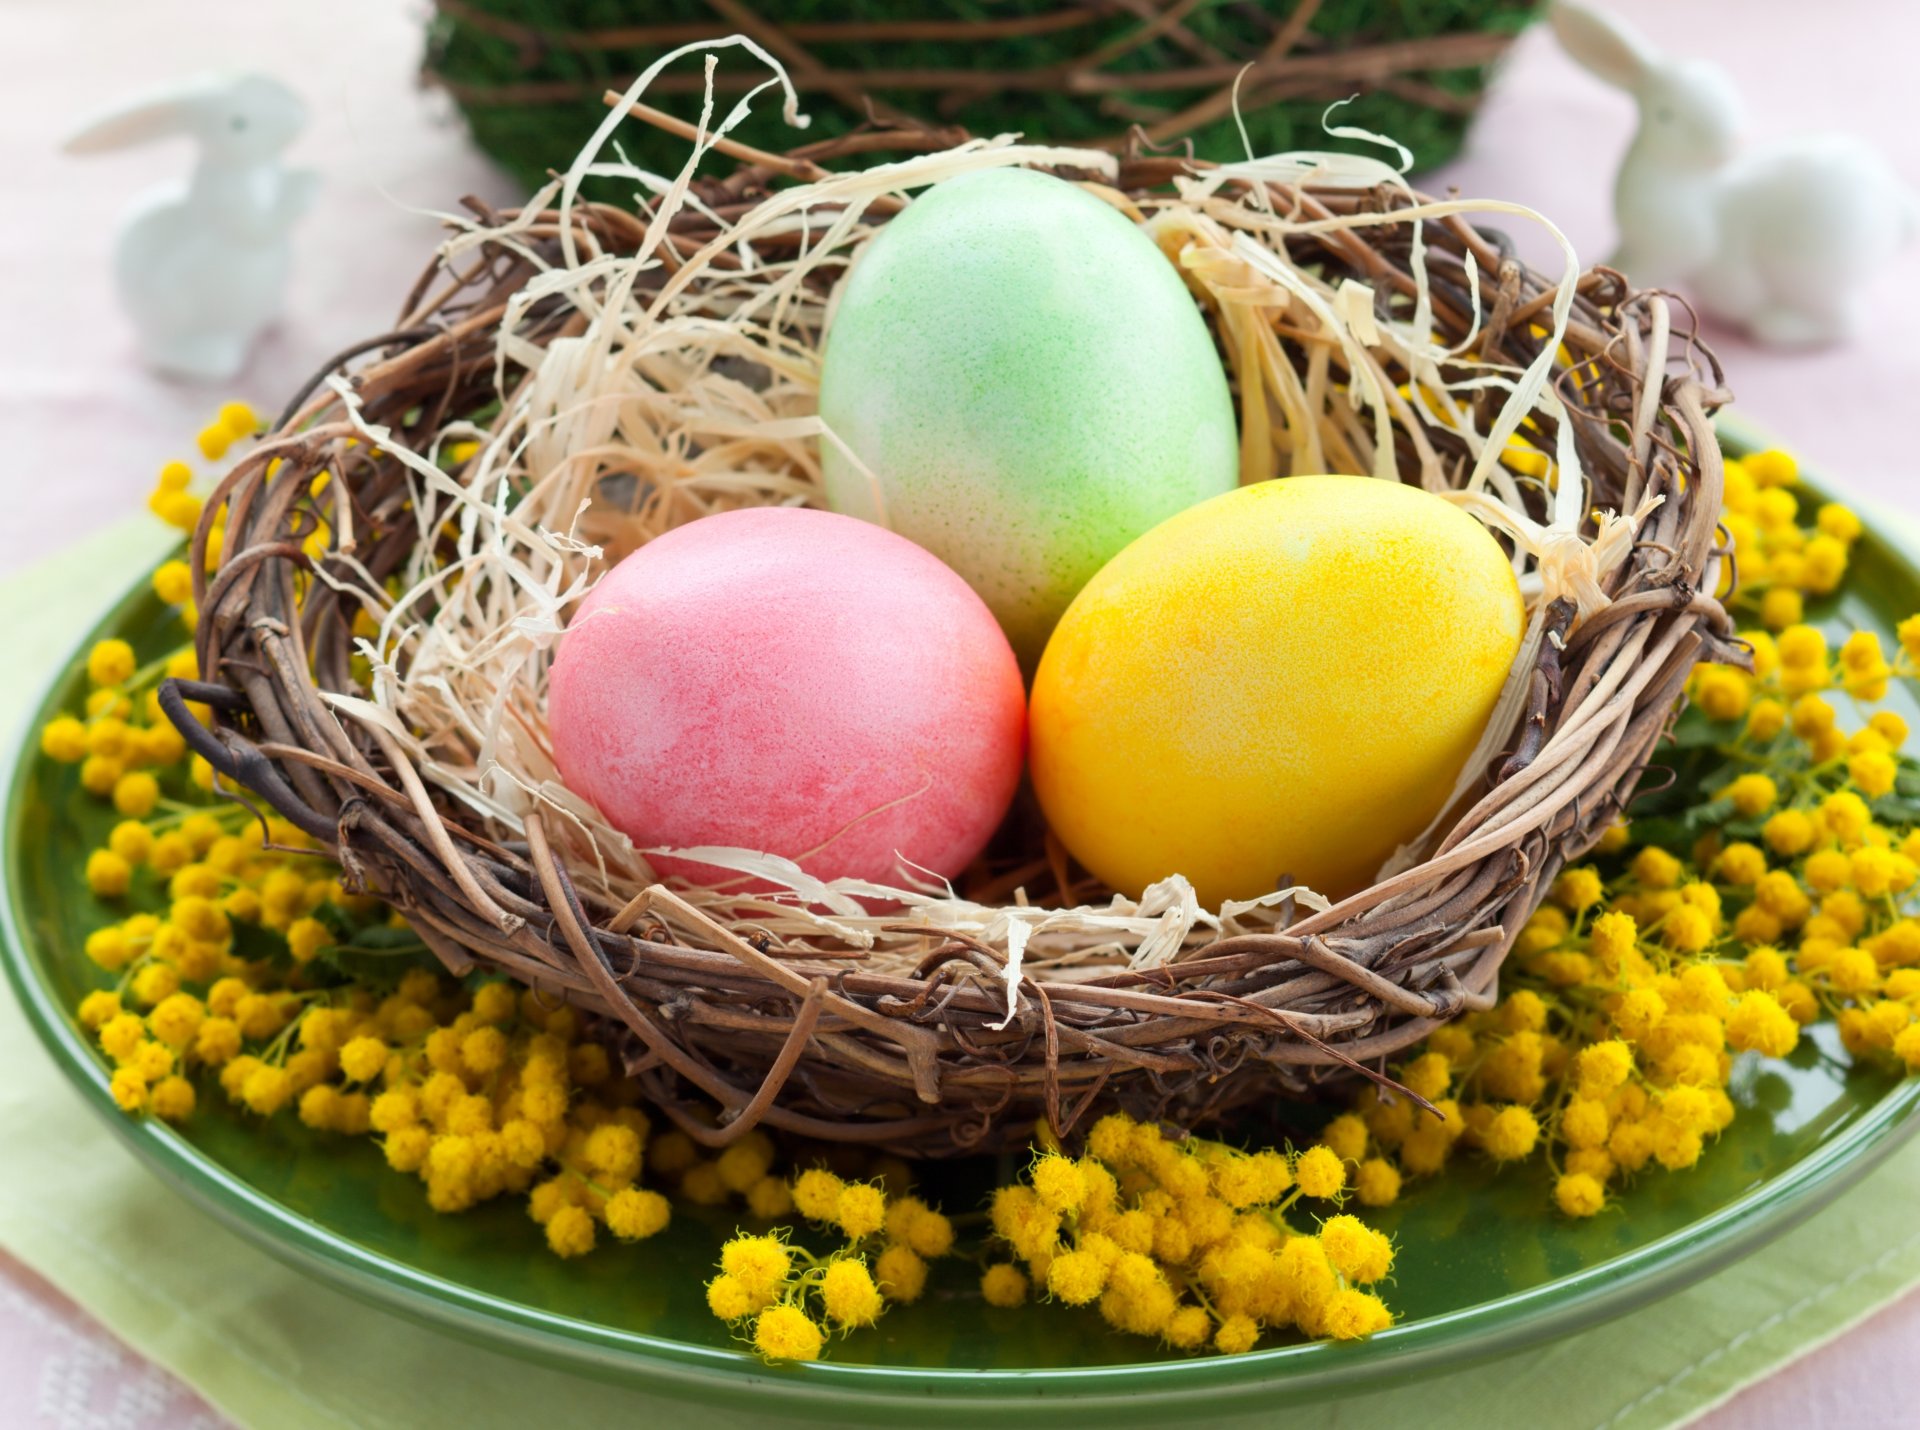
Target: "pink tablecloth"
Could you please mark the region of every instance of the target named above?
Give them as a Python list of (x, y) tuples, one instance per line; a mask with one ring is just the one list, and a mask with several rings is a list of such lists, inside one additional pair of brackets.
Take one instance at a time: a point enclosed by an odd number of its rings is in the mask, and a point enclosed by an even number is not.
[[(432, 214), (470, 192), (505, 201), (513, 189), (467, 149), (443, 102), (414, 88), (420, 7), (391, 0), (330, 0), (321, 6), (199, 0), (190, 6), (131, 0), (11, 0), (0, 14), (0, 166), (12, 199), (0, 228), (0, 408), (9, 521), (0, 524), (0, 575), (136, 509), (161, 461), (190, 451), (193, 431), (230, 394), (272, 405), (331, 351), (384, 327), (435, 240)], [(81, 162), (54, 153), (60, 137), (87, 114), (155, 83), (210, 64), (266, 68), (297, 84), (313, 111), (294, 158), (326, 176), (320, 209), (298, 238), (298, 273), (285, 322), (230, 393), (161, 383), (140, 372), (105, 281), (114, 219), (139, 188), (180, 171), (188, 156), (180, 144)], [(1734, 69), (1754, 108), (1756, 134), (1825, 126), (1875, 134), (1902, 173), (1920, 182), (1920, 129), (1913, 125), (1911, 57), (1920, 41), (1920, 7), (1880, 0), (1617, 1), (1667, 48), (1717, 56)], [(1812, 462), (1885, 502), (1920, 510), (1906, 445), (1920, 369), (1920, 250), (1879, 281), (1873, 327), (1852, 349), (1808, 356), (1764, 353), (1728, 334), (1713, 335), (1745, 412)], [(1518, 45), (1466, 156), (1438, 179), (1468, 193), (1516, 199), (1553, 214), (1585, 257), (1602, 258), (1612, 243), (1607, 200), (1613, 163), (1629, 134), (1631, 106), (1573, 69), (1538, 32)], [(217, 1427), (220, 1418), (163, 1373), (132, 1358), (52, 1288), (0, 1257), (0, 1425)], [(1920, 1346), (1920, 1298), (1911, 1297), (1708, 1417), (1714, 1427), (1889, 1426), (1914, 1423), (1907, 1373)], [(1550, 253), (1516, 231), (1531, 256)]]

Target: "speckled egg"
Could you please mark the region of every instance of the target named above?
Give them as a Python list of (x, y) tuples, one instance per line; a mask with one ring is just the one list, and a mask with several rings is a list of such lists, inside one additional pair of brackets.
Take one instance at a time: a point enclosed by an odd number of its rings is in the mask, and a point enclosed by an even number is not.
[(1173, 265), (1135, 224), (1107, 203), (1069, 182), (1028, 170), (1008, 168), (973, 173), (934, 186), (892, 219), (859, 257), (840, 294), (823, 353), (819, 411), (870, 472), (871, 480), (829, 440), (821, 444), (828, 499), (833, 509), (885, 525), (937, 553), (982, 595), (1029, 668), (1073, 595), (1113, 554), (1158, 522), (1237, 483), (1237, 437), (1229, 386), (1206, 324)]
[[(802, 509), (768, 508), (719, 513), (669, 532), (624, 559), (594, 587), (570, 622), (551, 672), (548, 716), (553, 750), (563, 779), (643, 849), (718, 845), (783, 855), (820, 878), (851, 877), (898, 884), (901, 860), (948, 877), (972, 860), (1006, 812), (1018, 782), (1024, 751), (1024, 691), (1014, 654), (980, 597), (938, 559), (904, 538), (848, 517)], [(663, 859), (662, 871), (719, 878), (711, 867)]]
[(1035, 675), (1030, 712), (1032, 778), (1055, 834), (1093, 873), (1131, 894), (1172, 873), (1186, 874), (1208, 906), (1273, 890), (1284, 877), (1336, 898), (1365, 886), (1390, 854), (1437, 815), (1486, 725), (1520, 646), (1526, 617), (1511, 563), (1486, 528), (1439, 496), (1395, 482), (1348, 476), (1298, 476), (1245, 487), (1181, 513), (1129, 546), (1085, 586), (1059, 624)]

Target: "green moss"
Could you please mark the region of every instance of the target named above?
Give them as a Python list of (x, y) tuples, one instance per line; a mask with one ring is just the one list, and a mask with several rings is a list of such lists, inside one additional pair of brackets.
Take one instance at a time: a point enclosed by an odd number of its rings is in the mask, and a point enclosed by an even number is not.
[[(659, 53), (643, 50), (592, 51), (561, 43), (523, 44), (440, 14), (429, 30), (428, 65), (453, 85), (477, 90), (556, 83), (583, 87), (579, 97), (540, 103), (501, 103), (473, 97), (462, 104), (476, 142), (525, 183), (536, 184), (569, 160), (605, 114), (600, 91), (624, 86)], [(874, 98), (933, 122), (957, 123), (983, 135), (1016, 130), (1059, 143), (1121, 134), (1134, 117), (1174, 113), (1212, 91), (1207, 85), (1186, 91), (1118, 91), (1108, 113), (1095, 98), (1052, 89), (1029, 92), (997, 88), (969, 96), (938, 96), (926, 91), (875, 90)], [(1140, 26), (1138, 18), (1118, 13), (1113, 18), (1055, 34), (949, 42), (811, 43), (810, 52), (835, 71), (962, 69), (992, 73), (1029, 72), (1064, 63)], [(1295, 54), (1456, 33), (1516, 32), (1532, 17), (1539, 0), (1325, 0)], [(639, 24), (709, 26), (716, 37), (734, 29), (700, 0), (651, 0), (642, 8), (626, 0), (465, 0), (466, 6), (543, 34), (565, 35)], [(1394, 136), (1413, 152), (1417, 168), (1430, 168), (1458, 150), (1468, 118), (1377, 90), (1341, 110), (1338, 121)], [(944, 5), (888, 0), (789, 0), (777, 9), (783, 20), (899, 20), (913, 16), (984, 20), (1056, 12), (1064, 0), (962, 0)], [(1245, 114), (1247, 132), (1256, 152), (1362, 146), (1324, 136), (1320, 117), (1334, 95), (1274, 102)], [(763, 95), (736, 137), (774, 151), (840, 133), (861, 122), (865, 115), (830, 95), (812, 91), (801, 98), (814, 123), (802, 132), (781, 123), (776, 99)], [(1186, 26), (1201, 40), (1235, 59), (1256, 56), (1287, 6), (1213, 0), (1190, 14)], [(630, 123), (618, 135), (628, 157), (644, 167), (672, 172), (685, 160), (685, 141)], [(1202, 63), (1164, 37), (1130, 51), (1107, 66), (1110, 73), (1161, 73)], [(1243, 150), (1230, 116), (1192, 131), (1196, 153), (1207, 158), (1237, 158)], [(1483, 67), (1411, 73), (1407, 80), (1470, 98), (1485, 84)], [(648, 101), (673, 114), (697, 118), (698, 96), (653, 94)], [(746, 74), (756, 62), (737, 51), (721, 57), (723, 73)], [(690, 55), (666, 73), (698, 78), (701, 58)]]

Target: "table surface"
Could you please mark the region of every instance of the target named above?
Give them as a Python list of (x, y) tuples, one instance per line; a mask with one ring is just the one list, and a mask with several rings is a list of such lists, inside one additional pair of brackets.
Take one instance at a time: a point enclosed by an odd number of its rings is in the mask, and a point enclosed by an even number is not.
[[(507, 203), (515, 187), (470, 150), (445, 98), (417, 86), (422, 6), (397, 0), (331, 0), (324, 6), (263, 5), (256, 0), (196, 0), (192, 11), (147, 0), (11, 0), (0, 17), (0, 167), (17, 189), (0, 234), (0, 412), (11, 520), (0, 525), (0, 577), (138, 508), (161, 461), (191, 454), (192, 433), (231, 395), (266, 406), (304, 380), (328, 354), (384, 327), (436, 241), (437, 217), (468, 193)], [(142, 372), (107, 282), (117, 216), (142, 188), (180, 174), (189, 156), (179, 143), (79, 161), (57, 153), (60, 139), (91, 115), (168, 77), (212, 66), (254, 67), (286, 76), (308, 100), (312, 118), (289, 158), (323, 174), (322, 200), (296, 239), (296, 271), (285, 318), (230, 390), (166, 383)], [(1873, 0), (1826, 0), (1818, 14), (1838, 44), (1810, 38), (1802, 0), (1617, 0), (1614, 6), (1672, 52), (1716, 57), (1733, 71), (1753, 110), (1756, 138), (1814, 128), (1872, 135), (1909, 182), (1920, 180), (1920, 133), (1909, 117), (1910, 56), (1920, 37), (1920, 9)], [(1870, 329), (1847, 348), (1812, 354), (1769, 353), (1723, 331), (1708, 330), (1744, 412), (1806, 460), (1884, 503), (1920, 512), (1920, 498), (1896, 448), (1920, 370), (1920, 250), (1913, 250), (1875, 282)], [(1426, 186), (1524, 202), (1552, 216), (1588, 262), (1609, 251), (1611, 170), (1632, 129), (1632, 105), (1576, 70), (1538, 29), (1517, 44), (1480, 119), (1467, 154)], [(226, 1422), (164, 1372), (131, 1355), (53, 1287), (0, 1254), (0, 1424), (210, 1430)], [(1701, 1422), (1718, 1430), (1911, 1424), (1906, 1374), (1920, 1345), (1920, 1294), (1914, 1294), (1745, 1393)], [(1553, 249), (1516, 230), (1524, 255), (1547, 265)]]

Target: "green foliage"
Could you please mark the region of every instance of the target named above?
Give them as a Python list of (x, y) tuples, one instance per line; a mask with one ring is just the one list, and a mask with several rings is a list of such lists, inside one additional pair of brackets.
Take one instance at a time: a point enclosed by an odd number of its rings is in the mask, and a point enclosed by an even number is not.
[[(569, 160), (603, 117), (602, 89), (623, 87), (659, 53), (642, 49), (598, 50), (554, 40), (528, 44), (442, 14), (429, 29), (428, 65), (460, 93), (512, 86), (578, 87), (575, 97), (504, 103), (477, 92), (462, 101), (475, 140), (521, 180), (532, 186)], [(925, 90), (875, 89), (873, 97), (933, 123), (959, 123), (978, 135), (1017, 131), (1060, 143), (1124, 134), (1130, 124), (1176, 113), (1217, 88), (1210, 82), (1187, 90), (1118, 91), (1110, 95), (1072, 95), (1063, 84), (1027, 91), (1003, 87), (941, 96)], [(989, 73), (1030, 72), (1071, 64), (1077, 57), (1138, 30), (1142, 20), (1117, 8), (1109, 19), (1049, 34), (953, 41), (807, 43), (817, 60), (837, 71), (964, 69)], [(1457, 33), (1516, 32), (1532, 18), (1539, 0), (1325, 0), (1293, 55)], [(655, 0), (641, 8), (623, 0), (464, 0), (465, 7), (551, 37), (638, 26), (708, 27), (716, 38), (737, 29), (701, 0)], [(993, 20), (1058, 12), (1063, 0), (963, 0), (945, 6), (889, 0), (791, 0), (761, 11), (782, 24), (939, 18)], [(1342, 109), (1336, 122), (1390, 135), (1413, 151), (1417, 168), (1430, 168), (1458, 151), (1468, 116), (1438, 110), (1413, 98), (1375, 90)], [(1293, 7), (1208, 0), (1186, 17), (1186, 28), (1201, 41), (1235, 60), (1255, 58)], [(812, 126), (799, 132), (781, 123), (777, 97), (762, 95), (735, 137), (775, 151), (843, 132), (866, 117), (854, 106), (817, 90), (801, 96)], [(1366, 147), (1324, 135), (1320, 118), (1335, 93), (1273, 102), (1244, 115), (1254, 151)], [(630, 160), (655, 171), (676, 172), (688, 153), (685, 141), (630, 123), (618, 135)], [(1206, 62), (1164, 37), (1129, 50), (1105, 67), (1114, 74), (1191, 69)], [(1407, 74), (1413, 84), (1471, 100), (1485, 84), (1479, 67)], [(1191, 132), (1196, 154), (1228, 160), (1244, 153), (1230, 115)], [(699, 95), (652, 93), (648, 102), (690, 120), (698, 117)], [(722, 74), (751, 74), (757, 63), (738, 51), (721, 57)], [(698, 80), (702, 61), (696, 54), (676, 63), (663, 74)], [(735, 96), (722, 94), (717, 111), (723, 115)]]
[(408, 972), (417, 969), (441, 974), (442, 966), (412, 930), (375, 925), (360, 930), (347, 942), (330, 946), (322, 950), (315, 960), (342, 982), (384, 994), (393, 991)]
[(265, 961), (272, 967), (282, 969), (292, 967), (292, 959), (288, 943), (284, 935), (262, 924), (233, 920), (231, 924), (232, 936), (232, 952), (236, 958), (249, 962)]
[(1696, 838), (1712, 830), (1720, 830), (1730, 839), (1756, 838), (1765, 819), (1743, 819), (1719, 792), (1739, 773), (1741, 767), (1728, 760), (1723, 747), (1732, 743), (1739, 731), (1738, 724), (1721, 724), (1710, 720), (1696, 707), (1687, 708), (1676, 723), (1669, 740), (1655, 753), (1654, 768), (1629, 807), (1635, 844), (1659, 846), (1687, 858)]
[(444, 970), (415, 932), (383, 921), (363, 922), (331, 902), (315, 909), (312, 916), (331, 930), (338, 941), (321, 949), (313, 961), (324, 985), (351, 984), (384, 994), (395, 990), (406, 973), (418, 967), (437, 974)]

